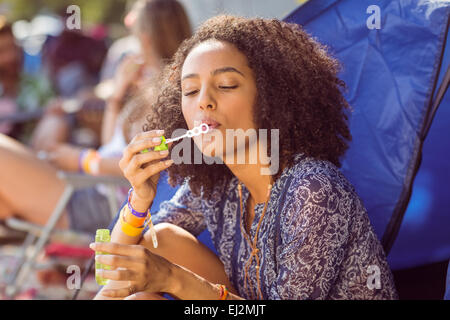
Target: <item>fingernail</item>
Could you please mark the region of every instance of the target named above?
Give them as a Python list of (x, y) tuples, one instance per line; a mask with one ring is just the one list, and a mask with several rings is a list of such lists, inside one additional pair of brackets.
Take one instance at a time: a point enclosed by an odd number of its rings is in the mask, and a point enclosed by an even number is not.
[(158, 130), (157, 133), (158, 135), (162, 135), (164, 132), (164, 130)]
[(92, 249), (94, 249), (95, 245), (95, 243), (92, 243), (88, 246)]
[(169, 165), (173, 163), (174, 162), (171, 158), (170, 160), (165, 161), (165, 165)]
[(164, 151), (160, 151), (161, 156), (162, 155), (164, 155), (168, 154), (168, 150), (162, 150)]
[(155, 137), (157, 138), (153, 138), (152, 141), (152, 142), (156, 143), (161, 142), (161, 138), (159, 137)]

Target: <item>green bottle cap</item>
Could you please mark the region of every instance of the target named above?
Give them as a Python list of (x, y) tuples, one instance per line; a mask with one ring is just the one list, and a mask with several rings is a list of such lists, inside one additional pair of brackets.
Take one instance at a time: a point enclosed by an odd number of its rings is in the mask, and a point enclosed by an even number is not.
[(166, 141), (164, 136), (161, 136), (161, 140), (162, 140), (161, 144), (158, 146), (154, 147), (154, 151), (161, 151), (168, 150), (168, 147), (166, 143), (164, 142)]
[(108, 229), (97, 229), (96, 232), (95, 241), (98, 242), (110, 242), (111, 240), (110, 234), (110, 230)]
[[(153, 151), (161, 151), (168, 150), (168, 147), (166, 143), (165, 143), (166, 141), (164, 136), (161, 136), (161, 144), (153, 148)], [(141, 154), (149, 152), (149, 150), (147, 149), (145, 149), (140, 152)]]
[(97, 229), (96, 232), (96, 236), (105, 237), (109, 237), (110, 235), (110, 230), (108, 229)]

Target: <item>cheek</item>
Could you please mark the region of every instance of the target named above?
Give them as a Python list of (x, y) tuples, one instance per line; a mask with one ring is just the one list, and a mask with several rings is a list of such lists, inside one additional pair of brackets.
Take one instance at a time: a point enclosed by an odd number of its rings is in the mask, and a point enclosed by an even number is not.
[(233, 122), (233, 127), (238, 128), (249, 128), (253, 127), (253, 100), (248, 98), (250, 96), (240, 95), (233, 96), (227, 97), (226, 102), (224, 100), (224, 104), (225, 109), (224, 113), (226, 113), (227, 117), (232, 124)]

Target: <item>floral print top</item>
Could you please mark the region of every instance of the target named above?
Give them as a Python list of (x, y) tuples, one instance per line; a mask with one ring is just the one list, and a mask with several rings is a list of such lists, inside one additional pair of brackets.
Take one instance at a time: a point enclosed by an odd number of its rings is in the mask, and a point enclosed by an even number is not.
[[(294, 165), (284, 169), (280, 178), (275, 181), (265, 215), (259, 230), (257, 245), (259, 250), (260, 264), (259, 274), (262, 297), (266, 299), (398, 299), (391, 271), (387, 263), (384, 251), (370, 223), (366, 210), (353, 187), (338, 169), (330, 162), (307, 157), (301, 153), (296, 155)], [(209, 201), (192, 194), (186, 181), (177, 191), (172, 199), (161, 204), (160, 210), (153, 218), (154, 223), (167, 222), (177, 225), (197, 236), (207, 227), (230, 281), (244, 299), (257, 299), (257, 270), (254, 258), (248, 273), (250, 283), (244, 284), (244, 268), (252, 250), (241, 231), (241, 215), (237, 178), (233, 177), (229, 182), (215, 188)], [(255, 205), (255, 214), (249, 236), (254, 239), (259, 219), (264, 207), (264, 202)], [(243, 183), (242, 190), (245, 217), (245, 204), (250, 193)]]

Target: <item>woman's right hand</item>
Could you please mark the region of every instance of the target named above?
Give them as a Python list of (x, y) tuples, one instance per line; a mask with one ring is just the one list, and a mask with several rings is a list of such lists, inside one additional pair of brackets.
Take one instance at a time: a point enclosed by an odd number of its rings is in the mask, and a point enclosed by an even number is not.
[[(119, 165), (125, 177), (130, 183), (133, 188), (131, 203), (134, 209), (140, 212), (145, 212), (150, 206), (156, 194), (157, 185), (161, 171), (169, 167), (173, 164), (173, 160), (163, 160), (170, 154), (167, 149), (164, 154), (158, 151), (153, 151), (153, 148), (161, 144), (160, 138), (165, 131), (153, 130), (152, 131), (144, 132), (137, 134), (127, 146), (119, 163)], [(148, 149), (147, 153), (141, 153), (144, 149)], [(156, 137), (159, 141), (154, 140)], [(171, 147), (172, 143), (167, 146)]]

